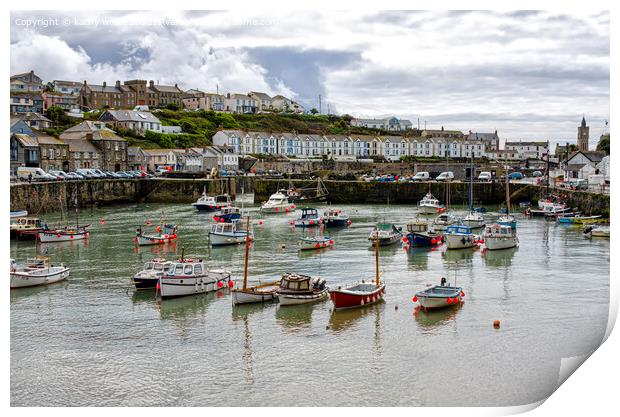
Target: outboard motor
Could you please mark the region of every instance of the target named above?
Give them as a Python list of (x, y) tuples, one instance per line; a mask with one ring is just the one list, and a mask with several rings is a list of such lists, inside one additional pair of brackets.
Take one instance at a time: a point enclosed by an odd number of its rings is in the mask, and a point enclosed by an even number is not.
[(447, 281), (445, 277), (442, 277), (441, 280), (441, 286), (445, 286)]

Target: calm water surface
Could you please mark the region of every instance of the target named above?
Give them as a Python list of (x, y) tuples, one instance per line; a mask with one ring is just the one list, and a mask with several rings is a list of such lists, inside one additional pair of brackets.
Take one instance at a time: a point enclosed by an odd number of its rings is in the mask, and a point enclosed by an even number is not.
[[(381, 272), (388, 286), (384, 303), (360, 309), (333, 313), (331, 302), (287, 307), (272, 304), (232, 307), (228, 290), (158, 302), (151, 291), (135, 292), (129, 284), (130, 277), (155, 255), (172, 258), (185, 246), (187, 255), (202, 256), (213, 267), (227, 267), (237, 279), (242, 278), (244, 246), (210, 249), (207, 237), (212, 214), (198, 214), (188, 205), (164, 205), (144, 204), (85, 210), (80, 218), (94, 226), (89, 241), (36, 245), (32, 242), (11, 242), (11, 257), (21, 259), (48, 252), (54, 262), (64, 262), (73, 269), (67, 282), (44, 287), (11, 291), (11, 403), (15, 406), (231, 406), (444, 405), (520, 405), (544, 399), (555, 389), (561, 358), (585, 354), (599, 346), (607, 323), (609, 296), (609, 240), (583, 239), (579, 229), (537, 219), (519, 219), (519, 249), (482, 253), (478, 250), (415, 249), (408, 252), (398, 246), (380, 249)], [(354, 222), (350, 228), (331, 232), (337, 246), (324, 252), (299, 254), (295, 242), (304, 232), (289, 226), (296, 214), (266, 216), (262, 225), (255, 224), (256, 243), (252, 246), (249, 271), (251, 280), (274, 279), (287, 270), (324, 277), (331, 286), (374, 276), (374, 254), (366, 239), (374, 222), (389, 219), (402, 226), (416, 214), (413, 206), (343, 206)], [(416, 312), (411, 299), (415, 291), (438, 282), (443, 275), (465, 288), (465, 304), (435, 313)], [(180, 224), (179, 243), (162, 249), (133, 247), (134, 228), (148, 219), (156, 221), (163, 208), (169, 221)], [(57, 221), (59, 213), (43, 216), (51, 225)], [(492, 329), (494, 319), (502, 320), (501, 330)]]

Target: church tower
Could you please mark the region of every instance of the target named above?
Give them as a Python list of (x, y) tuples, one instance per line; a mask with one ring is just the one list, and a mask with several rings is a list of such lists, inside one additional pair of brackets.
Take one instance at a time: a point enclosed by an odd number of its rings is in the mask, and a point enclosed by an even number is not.
[(581, 125), (578, 128), (578, 149), (583, 152), (587, 152), (589, 149), (589, 126), (586, 125), (585, 116), (582, 119)]

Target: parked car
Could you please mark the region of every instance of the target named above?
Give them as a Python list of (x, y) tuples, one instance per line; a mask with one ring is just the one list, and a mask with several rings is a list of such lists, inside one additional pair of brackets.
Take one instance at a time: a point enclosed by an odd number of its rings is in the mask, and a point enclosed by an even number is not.
[(67, 178), (69, 180), (79, 180), (84, 178), (76, 172), (66, 172)]
[(454, 179), (454, 175), (453, 172), (449, 171), (445, 172), (443, 172), (438, 175), (435, 179), (438, 181), (446, 181)]
[(520, 180), (524, 178), (524, 176), (522, 173), (518, 172), (513, 172), (509, 174), (508, 177), (509, 180)]
[(429, 172), (424, 171), (420, 171), (415, 174), (411, 180), (414, 181), (425, 181), (430, 179), (430, 175)]
[(59, 179), (62, 180), (66, 180), (71, 179), (64, 171), (58, 170), (49, 170), (48, 173), (55, 176)]
[(541, 171), (534, 171), (532, 175), (534, 177), (542, 177), (543, 175)]
[(118, 171), (117, 174), (120, 175), (121, 178), (130, 179), (134, 177), (127, 172), (123, 171)]
[(77, 173), (83, 177), (83, 178), (90, 179), (98, 178), (98, 175), (93, 172), (92, 171), (91, 169), (81, 168), (79, 169), (77, 169), (76, 172)]
[(492, 180), (492, 176), (491, 172), (484, 171), (480, 173), (478, 177), (478, 180), (483, 181), (490, 181)]
[(169, 172), (167, 167), (158, 167), (155, 172), (156, 177), (157, 176), (161, 176), (168, 172)]

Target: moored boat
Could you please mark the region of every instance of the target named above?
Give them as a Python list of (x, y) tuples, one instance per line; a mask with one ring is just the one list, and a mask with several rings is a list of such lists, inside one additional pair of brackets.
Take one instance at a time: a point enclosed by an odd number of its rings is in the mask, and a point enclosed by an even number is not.
[(407, 224), (407, 230), (408, 232), (405, 239), (407, 244), (412, 247), (420, 247), (438, 245), (444, 243), (443, 235), (430, 230), (429, 231), (428, 223), (417, 219)]
[(451, 286), (446, 283), (446, 279), (442, 277), (441, 285), (438, 285), (430, 287), (425, 290), (417, 292), (413, 298), (413, 302), (418, 302), (422, 309), (426, 310), (443, 308), (458, 305), (461, 301), (464, 294), (462, 287)]
[(202, 195), (196, 202), (192, 203), (192, 205), (196, 210), (201, 211), (206, 211), (208, 212), (220, 210), (222, 207), (226, 207), (231, 205), (231, 199), (228, 194), (224, 194), (213, 196), (207, 195), (205, 190)]
[(591, 238), (595, 237), (610, 238), (610, 226), (601, 224), (595, 224), (593, 225), (589, 225), (584, 227), (583, 232), (586, 237)]
[(249, 224), (250, 226), (250, 218), (248, 215), (246, 223), (246, 243), (244, 263), (244, 275), (242, 288), (234, 288), (230, 291), (232, 292), (233, 305), (254, 303), (261, 302), (273, 301), (277, 299), (277, 290), (281, 281), (274, 281), (251, 286), (248, 286), (248, 269), (250, 242), (249, 237), (250, 233)]
[(323, 217), (319, 215), (318, 210), (314, 208), (306, 207), (301, 210), (301, 216), (294, 221), (294, 227), (313, 227), (320, 226), (323, 222)]
[(380, 281), (379, 270), (379, 243), (377, 239), (375, 242), (375, 270), (376, 268), (375, 282), (366, 283), (363, 279), (361, 283), (356, 283), (335, 289), (330, 290), (329, 294), (336, 310), (340, 309), (360, 307), (367, 305), (373, 304), (382, 300), (385, 293), (385, 283)]
[(450, 213), (442, 213), (433, 220), (432, 224), (432, 228), (437, 231), (445, 231), (448, 227), (453, 225), (458, 224), (459, 220), (457, 217)]
[(289, 183), (289, 189), (285, 191), (289, 202), (298, 203), (321, 202), (327, 201), (329, 194), (327, 189), (320, 178), (318, 178), (316, 187), (311, 187), (299, 188), (295, 187), (292, 183)]
[(282, 277), (277, 292), (278, 298), (280, 305), (293, 305), (311, 303), (324, 300), (328, 297), (329, 288), (326, 285), (325, 279), (317, 278), (295, 273), (285, 273)]
[(483, 234), (483, 239), (487, 250), (497, 250), (513, 248), (518, 245), (518, 238), (515, 229), (507, 225), (493, 224), (494, 225), (487, 226)]
[(166, 224), (162, 223), (156, 227), (154, 232), (145, 232), (140, 225), (136, 230), (136, 236), (133, 241), (139, 246), (144, 246), (164, 244), (172, 241), (176, 239), (178, 230), (176, 225)]
[(240, 208), (232, 206), (227, 206), (221, 208), (213, 217), (214, 221), (218, 222), (229, 223), (233, 221), (241, 219), (241, 212)]
[(473, 211), (469, 213), (462, 219), (462, 224), (470, 227), (473, 229), (483, 228), (485, 225), (485, 220), (482, 214), (474, 211)]
[(20, 210), (18, 211), (11, 211), (10, 214), (10, 218), (13, 219), (24, 217), (28, 216), (28, 211), (26, 210)]
[(76, 240), (80, 240), (88, 238), (90, 234), (87, 229), (88, 225), (73, 227), (68, 226), (61, 228), (49, 230), (45, 230), (39, 231), (37, 236), (39, 241), (42, 243), (50, 243), (70, 241)]
[(330, 208), (330, 209), (324, 211), (323, 220), (324, 225), (328, 228), (345, 227), (350, 224), (350, 220), (349, 216), (343, 213), (342, 209), (334, 209)]
[(209, 237), (211, 246), (220, 246), (240, 244), (246, 242), (246, 237), (251, 241), (253, 238), (253, 234), (251, 230), (244, 230), (241, 220), (237, 220), (229, 223), (216, 223), (211, 225), (209, 232)]
[(26, 239), (30, 238), (32, 239), (36, 238), (39, 232), (46, 230), (44, 225), (39, 218), (31, 217), (20, 217), (16, 218), (12, 218), (10, 226), (10, 236), (19, 239)]
[(378, 223), (369, 235), (368, 240), (372, 241), (373, 245), (377, 239), (379, 246), (386, 246), (394, 244), (398, 242), (402, 239), (402, 228), (397, 228), (394, 224), (390, 223)]
[(167, 273), (159, 277), (159, 281), (156, 288), (162, 298), (167, 298), (199, 294), (217, 290), (228, 286), (232, 283), (230, 272), (221, 269), (213, 270), (208, 270), (206, 264), (201, 260), (185, 259), (182, 254), (182, 258), (174, 262), (170, 267)]
[(471, 226), (456, 225), (447, 227), (444, 234), (444, 239), (446, 243), (448, 249), (460, 249), (471, 248), (477, 245), (479, 240), (479, 237), (473, 234)]
[(173, 263), (162, 258), (156, 258), (150, 261), (149, 261), (144, 264), (144, 269), (134, 275), (131, 280), (132, 285), (134, 285), (136, 289), (151, 289), (156, 288), (159, 278), (168, 272)]
[(285, 194), (279, 191), (270, 196), (269, 200), (262, 205), (260, 209), (261, 213), (285, 213), (295, 208), (295, 205), (290, 203), (289, 202)]
[(50, 265), (48, 257), (39, 257), (27, 260), (24, 264), (19, 264), (11, 259), (10, 278), (10, 288), (19, 288), (36, 286), (50, 284), (64, 280), (69, 276), (70, 269), (62, 264), (54, 266)]
[(511, 214), (507, 214), (500, 216), (497, 221), (497, 224), (510, 227), (514, 230), (516, 230), (517, 224), (516, 218)]
[(313, 236), (311, 237), (301, 237), (299, 240), (299, 246), (300, 250), (316, 250), (334, 246), (334, 240), (329, 236)]
[(436, 214), (445, 211), (445, 207), (440, 204), (439, 200), (432, 195), (430, 191), (418, 202), (419, 212), (421, 214)]

